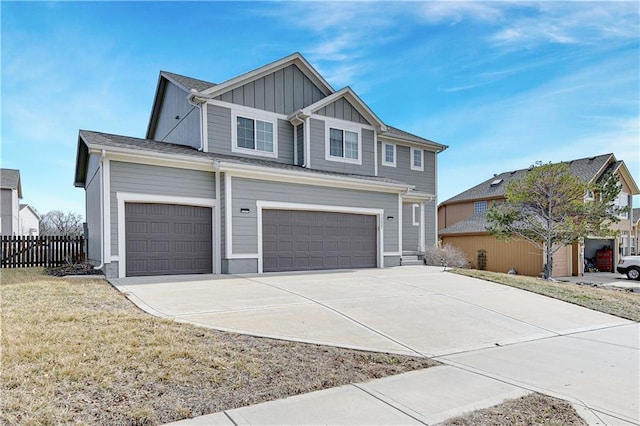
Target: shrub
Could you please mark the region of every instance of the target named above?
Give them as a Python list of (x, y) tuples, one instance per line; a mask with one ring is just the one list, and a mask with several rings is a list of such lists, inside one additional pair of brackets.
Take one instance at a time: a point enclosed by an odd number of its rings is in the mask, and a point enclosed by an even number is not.
[(441, 246), (434, 246), (426, 248), (425, 256), (426, 264), (433, 266), (442, 266), (444, 261), (448, 267), (468, 268), (470, 266), (470, 262), (460, 250), (450, 245)]

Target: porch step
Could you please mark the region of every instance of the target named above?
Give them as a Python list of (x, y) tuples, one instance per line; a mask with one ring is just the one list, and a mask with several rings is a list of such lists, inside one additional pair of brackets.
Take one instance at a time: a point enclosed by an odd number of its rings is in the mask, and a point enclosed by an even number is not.
[(401, 264), (402, 266), (409, 265), (421, 265), (424, 263), (422, 259), (418, 258), (420, 257), (416, 255), (403, 255), (401, 258)]

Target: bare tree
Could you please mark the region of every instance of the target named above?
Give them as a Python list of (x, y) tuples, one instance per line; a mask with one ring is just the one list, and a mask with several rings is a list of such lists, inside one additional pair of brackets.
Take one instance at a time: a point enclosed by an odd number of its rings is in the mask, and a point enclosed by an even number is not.
[(40, 225), (40, 235), (47, 236), (82, 236), (84, 231), (83, 226), (83, 218), (81, 214), (70, 212), (64, 212), (60, 210), (52, 210), (41, 216)]

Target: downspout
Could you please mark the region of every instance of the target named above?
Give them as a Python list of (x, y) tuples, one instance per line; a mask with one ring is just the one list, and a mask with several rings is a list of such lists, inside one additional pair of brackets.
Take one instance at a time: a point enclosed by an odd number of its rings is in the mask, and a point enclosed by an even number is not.
[[(104, 233), (104, 171), (103, 164), (106, 153), (104, 149), (102, 149), (100, 159), (100, 222), (101, 234)], [(101, 263), (93, 268), (95, 270), (101, 270), (105, 265), (104, 252), (105, 254), (105, 239), (103, 234), (102, 237), (102, 243), (100, 247), (101, 252), (100, 255), (100, 259)]]
[(206, 126), (206, 108), (202, 107), (206, 103), (206, 99), (194, 96), (191, 92), (187, 97), (187, 102), (195, 107), (199, 108), (200, 112), (200, 146), (198, 150), (201, 152), (205, 151), (204, 147), (206, 134), (205, 130)]

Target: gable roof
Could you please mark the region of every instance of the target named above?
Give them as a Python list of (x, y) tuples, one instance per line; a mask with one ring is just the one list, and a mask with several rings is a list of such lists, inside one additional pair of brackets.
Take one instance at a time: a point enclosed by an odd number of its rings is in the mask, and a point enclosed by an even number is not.
[(28, 204), (19, 204), (19, 210), (20, 212), (23, 210), (27, 209), (32, 212), (32, 214), (40, 220), (41, 218), (34, 208), (33, 208)]
[(151, 138), (157, 124), (158, 116), (163, 98), (169, 81), (180, 88), (185, 91), (185, 97), (192, 91), (198, 91), (205, 90), (216, 85), (217, 84), (165, 71), (161, 71), (159, 75), (153, 102), (149, 121), (145, 137)]
[(139, 155), (174, 160), (180, 160), (209, 165), (213, 168), (216, 162), (271, 170), (283, 173), (292, 172), (299, 173), (309, 176), (324, 176), (344, 180), (355, 181), (406, 190), (411, 189), (412, 185), (392, 179), (381, 177), (335, 172), (304, 168), (300, 166), (279, 163), (268, 160), (240, 157), (231, 155), (203, 152), (191, 147), (152, 140), (84, 130), (80, 130), (79, 134), (74, 185), (78, 187), (84, 187), (88, 157), (91, 150), (96, 151), (104, 150), (110, 152)]
[(21, 186), (20, 171), (16, 169), (6, 169), (2, 168), (4, 169), (0, 169), (0, 188), (6, 189), (17, 190), (18, 194), (18, 198), (22, 198), (22, 191)]
[(288, 118), (294, 125), (297, 120), (311, 116), (311, 114), (335, 102), (340, 99), (344, 99), (358, 111), (367, 121), (367, 122), (380, 131), (386, 131), (387, 127), (377, 116), (360, 98), (349, 86), (348, 86), (306, 107), (291, 114)]
[(170, 81), (184, 89), (187, 92), (192, 90), (201, 91), (211, 88), (218, 84), (214, 83), (189, 77), (182, 75), (173, 73), (166, 71), (161, 71), (160, 76), (165, 78)]
[[(523, 178), (531, 168), (527, 168), (498, 174), (471, 188), (441, 203), (442, 205), (473, 200), (493, 199), (504, 198), (506, 185), (511, 181)], [(569, 161), (569, 171), (575, 175), (582, 181), (586, 183), (598, 178), (610, 165), (616, 163), (615, 157), (610, 153), (597, 156), (583, 158), (575, 160)]]
[(159, 76), (150, 118), (145, 136), (148, 140), (153, 138), (162, 101), (168, 82), (173, 83), (184, 91), (189, 100), (198, 103), (214, 98), (243, 85), (290, 66), (295, 65), (323, 93), (324, 97), (315, 103), (295, 112), (289, 115), (289, 120), (295, 125), (299, 120), (340, 99), (344, 99), (352, 105), (376, 130), (379, 135), (394, 142), (414, 143), (439, 153), (449, 147), (385, 124), (361, 99), (352, 89), (348, 86), (336, 92), (331, 86), (300, 53), (296, 52), (288, 56), (218, 84), (165, 71), (161, 71)]
[(208, 98), (212, 98), (241, 86), (251, 81), (256, 80), (266, 75), (287, 67), (292, 64), (297, 66), (326, 96), (336, 92), (331, 86), (309, 63), (298, 51), (292, 54), (276, 61), (230, 79), (214, 86), (198, 92), (198, 94)]

